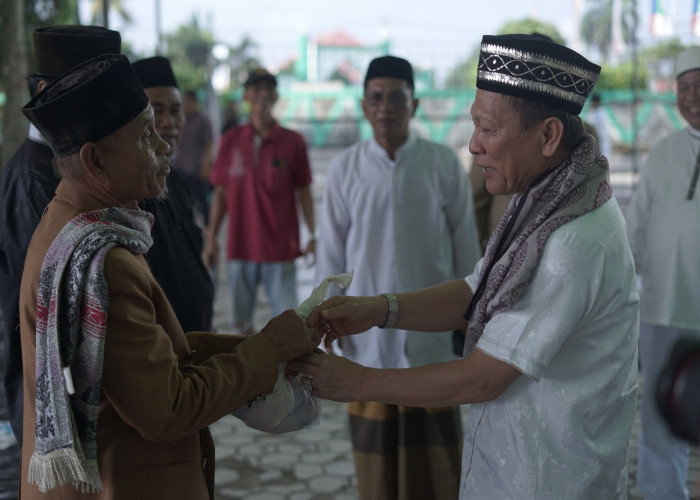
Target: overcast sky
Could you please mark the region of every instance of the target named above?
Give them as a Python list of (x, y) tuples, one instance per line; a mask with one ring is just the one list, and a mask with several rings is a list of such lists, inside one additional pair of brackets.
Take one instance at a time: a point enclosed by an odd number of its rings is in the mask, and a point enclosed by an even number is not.
[[(577, 10), (581, 16), (587, 6), (584, 0), (398, 0), (202, 0), (121, 0), (126, 8), (137, 20), (130, 26), (124, 26), (114, 13), (110, 17), (110, 28), (119, 30), (124, 40), (129, 41), (137, 52), (147, 56), (154, 53), (157, 41), (155, 15), (157, 1), (161, 7), (161, 29), (167, 34), (196, 15), (204, 26), (212, 31), (217, 40), (235, 46), (247, 33), (259, 46), (257, 56), (273, 70), (295, 56), (300, 33), (305, 31), (311, 39), (333, 31), (342, 30), (364, 44), (377, 44), (386, 33), (392, 42), (392, 53), (408, 58), (414, 65), (437, 66), (441, 72), (467, 57), (484, 34), (493, 34), (506, 22), (531, 16), (555, 24), (570, 45), (576, 46)], [(678, 35), (686, 42), (690, 42), (690, 0), (665, 0), (665, 6)], [(642, 43), (648, 42), (650, 0), (637, 0), (640, 17)], [(82, 0), (83, 11), (89, 2)]]

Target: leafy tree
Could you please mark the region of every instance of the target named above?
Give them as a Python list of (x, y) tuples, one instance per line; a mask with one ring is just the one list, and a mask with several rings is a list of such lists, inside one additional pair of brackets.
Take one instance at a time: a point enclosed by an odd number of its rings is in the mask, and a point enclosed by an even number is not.
[(530, 34), (535, 33), (546, 36), (559, 44), (566, 45), (566, 41), (553, 24), (548, 23), (531, 18), (525, 18), (525, 19), (507, 22), (498, 32), (498, 34)]
[(677, 38), (673, 38), (673, 39), (661, 42), (643, 49), (640, 53), (640, 59), (646, 63), (650, 63), (667, 60), (674, 60), (677, 55), (687, 47)]
[[(472, 52), (469, 58), (457, 64), (454, 69), (450, 72), (446, 80), (445, 86), (449, 88), (471, 88), (475, 87), (477, 69), (479, 57), (480, 46), (477, 46)], [(498, 32), (498, 34), (536, 33), (544, 35), (549, 37), (558, 43), (565, 44), (565, 40), (560, 34), (554, 25), (531, 18), (527, 18), (519, 20), (513, 21), (505, 23)]]
[(252, 51), (258, 47), (257, 43), (246, 33), (237, 46), (229, 47), (230, 53), (227, 63), (231, 69), (231, 81), (233, 87), (242, 86), (249, 72), (254, 69), (263, 66), (258, 58), (252, 55)]
[(477, 52), (472, 54), (468, 59), (458, 63), (450, 72), (446, 80), (445, 85), (448, 88), (471, 88), (475, 87), (475, 83), (478, 60), (478, 49)]
[(20, 111), (21, 106), (26, 102), (28, 95), (24, 78), (35, 67), (33, 53), (33, 34), (34, 29), (51, 25), (74, 24), (79, 22), (77, 0), (0, 0), (0, 63), (2, 67), (0, 74), (0, 91), (5, 93), (6, 101), (4, 106), (2, 130), (3, 138), (2, 158), (0, 158), (0, 166), (2, 166), (24, 138), (26, 131), (26, 121)]
[(228, 49), (228, 55), (225, 60), (215, 60), (212, 54), (213, 46), (221, 44), (214, 39), (210, 31), (202, 28), (197, 17), (193, 16), (187, 24), (180, 26), (175, 32), (164, 35), (167, 46), (166, 55), (171, 61), (176, 76), (182, 88), (194, 90), (204, 88), (215, 64), (222, 64), (229, 68), (231, 85), (234, 90), (243, 84), (249, 71), (262, 65), (259, 59), (253, 55), (253, 51), (258, 47), (257, 43), (247, 34), (243, 36), (237, 45), (226, 45)]
[[(24, 10), (23, 15), (23, 25), (24, 53), (27, 59), (26, 67), (31, 71), (34, 66), (33, 41), (33, 29), (55, 25), (80, 24), (78, 8), (78, 0), (26, 0), (22, 2)], [(8, 52), (14, 49), (4, 44), (0, 48), (0, 59)], [(18, 28), (5, 23), (2, 30)], [(3, 88), (3, 81), (0, 75), (0, 88)], [(8, 0), (0, 0), (1, 5)], [(0, 24), (4, 23), (0, 18)]]
[[(90, 24), (104, 26), (108, 24), (105, 21), (105, 0), (91, 0), (90, 13)], [(107, 16), (109, 20), (109, 13), (113, 10), (117, 14), (124, 24), (131, 24), (133, 21), (133, 17), (126, 9), (122, 0), (107, 0), (108, 9)]]
[(640, 52), (639, 57), (640, 63), (644, 65), (654, 77), (656, 85), (662, 88), (671, 89), (675, 81), (675, 69), (674, 65), (676, 56), (687, 47), (677, 38), (675, 38), (654, 45), (646, 48)]
[(603, 61), (607, 61), (612, 47), (613, 7), (614, 2), (621, 1), (621, 33), (624, 43), (631, 44), (634, 26), (636, 25), (636, 14), (633, 0), (587, 0), (588, 9), (581, 22), (581, 36), (589, 48), (594, 48), (601, 54)]
[(27, 94), (26, 85), (23, 78), (27, 71), (26, 54), (26, 46), (23, 42), (24, 37), (24, 12), (21, 0), (4, 0), (0, 8), (0, 14), (2, 22), (2, 33), (0, 44), (4, 47), (0, 69), (6, 91), (6, 100), (3, 110), (3, 138), (0, 165), (3, 166), (25, 138), (26, 124), (20, 110), (26, 100)]
[(31, 27), (32, 30), (28, 30), (30, 35), (33, 28), (53, 25), (72, 24), (80, 24), (79, 17), (78, 0), (27, 0), (24, 2), (25, 14), (25, 22), (27, 27)]
[(213, 36), (210, 31), (201, 28), (197, 17), (193, 16), (189, 23), (179, 26), (175, 32), (165, 35), (167, 47), (166, 55), (171, 61), (176, 78), (183, 89), (198, 89), (204, 87), (209, 77), (212, 61), (211, 51), (214, 44)]
[[(596, 85), (596, 89), (629, 89), (634, 87), (633, 83), (634, 70), (632, 62), (626, 62), (619, 65), (613, 66), (603, 64), (600, 76)], [(637, 83), (637, 88), (646, 88), (649, 77), (649, 72), (647, 68), (640, 65), (637, 68), (637, 73), (636, 77)]]

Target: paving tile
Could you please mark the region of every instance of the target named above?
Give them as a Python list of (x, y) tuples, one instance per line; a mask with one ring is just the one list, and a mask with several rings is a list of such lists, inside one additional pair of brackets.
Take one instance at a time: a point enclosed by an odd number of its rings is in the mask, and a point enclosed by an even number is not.
[(342, 477), (329, 475), (311, 479), (309, 482), (309, 487), (312, 491), (328, 493), (337, 491), (346, 486), (348, 483), (347, 479)]
[(285, 441), (285, 442), (281, 443), (279, 447), (279, 451), (281, 452), (301, 454), (305, 449), (303, 446), (293, 443)]
[(260, 461), (261, 465), (265, 467), (270, 466), (286, 466), (296, 464), (298, 461), (298, 454), (282, 453), (276, 453), (274, 454), (267, 454), (262, 457)]
[(295, 492), (306, 492), (307, 488), (306, 484), (302, 482), (290, 483), (285, 482), (284, 484), (272, 485), (268, 488), (269, 491), (283, 493), (288, 495)]
[(303, 460), (308, 463), (321, 464), (326, 464), (330, 462), (335, 459), (337, 455), (331, 452), (312, 452), (304, 455)]
[(263, 454), (263, 447), (260, 445), (255, 443), (251, 443), (239, 447), (239, 451), (241, 455), (246, 456), (258, 456)]
[(240, 475), (236, 470), (228, 468), (218, 468), (217, 466), (215, 473), (215, 477), (218, 484), (225, 484), (239, 480)]
[(312, 494), (307, 492), (302, 492), (304, 493), (295, 493), (289, 496), (289, 500), (310, 500), (314, 499)]
[(246, 490), (227, 488), (223, 488), (218, 490), (215, 498), (218, 500), (240, 500), (245, 499), (250, 492)]
[(294, 468), (294, 473), (295, 477), (301, 480), (305, 480), (319, 476), (323, 473), (323, 469), (320, 465), (312, 464), (304, 464), (297, 464)]
[(269, 470), (259, 475), (258, 478), (261, 484), (265, 484), (269, 482), (275, 481), (282, 478), (282, 473), (278, 470)]
[(218, 461), (238, 454), (238, 449), (236, 446), (232, 446), (221, 442), (217, 442), (215, 450), (216, 460)]
[(354, 476), (355, 472), (354, 462), (347, 460), (343, 461), (339, 461), (331, 463), (326, 466), (326, 471), (331, 474), (339, 476), (348, 476), (346, 477)]
[(260, 492), (262, 493), (257, 493), (246, 497), (246, 500), (285, 500), (285, 495), (281, 493), (267, 492)]

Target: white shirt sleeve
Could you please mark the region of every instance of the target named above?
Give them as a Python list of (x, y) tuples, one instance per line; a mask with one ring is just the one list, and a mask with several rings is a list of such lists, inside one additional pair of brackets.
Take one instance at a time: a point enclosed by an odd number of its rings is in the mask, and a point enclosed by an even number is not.
[(452, 238), (453, 254), (455, 259), (454, 266), (456, 276), (463, 277), (467, 275), (481, 257), (481, 250), (476, 223), (476, 217), (471, 187), (467, 173), (458, 158), (453, 153), (454, 163), (450, 166), (455, 174), (453, 180), (449, 185), (449, 190), (446, 194), (447, 202), (445, 209), (445, 214)]
[(570, 334), (575, 331), (579, 322), (592, 307), (604, 274), (604, 252), (594, 239), (583, 237), (568, 224), (560, 228), (551, 235), (534, 276), (520, 300), (510, 310), (495, 314), (487, 324), (476, 347), (483, 352), (515, 367), (536, 381)]
[[(343, 192), (339, 167), (337, 160), (332, 162), (328, 172), (319, 223), (316, 259), (316, 281), (319, 282), (331, 275), (341, 274), (347, 271), (345, 257), (347, 236), (350, 224), (350, 215)], [(334, 287), (332, 293), (341, 293), (340, 287)]]
[(647, 244), (647, 232), (651, 215), (653, 208), (653, 182), (649, 177), (652, 173), (651, 169), (655, 159), (654, 151), (652, 151), (643, 168), (643, 171), (638, 184), (633, 192), (626, 216), (627, 232), (628, 238), (635, 262), (638, 273), (641, 273), (644, 259), (644, 250)]

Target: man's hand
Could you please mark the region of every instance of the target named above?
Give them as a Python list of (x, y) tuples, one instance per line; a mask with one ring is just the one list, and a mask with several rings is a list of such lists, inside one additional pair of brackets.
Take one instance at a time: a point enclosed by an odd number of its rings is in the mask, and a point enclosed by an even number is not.
[(371, 369), (353, 362), (343, 357), (315, 352), (303, 356), (287, 363), (287, 368), (297, 373), (301, 373), (312, 378), (311, 383), (312, 395), (322, 398), (342, 402), (348, 402), (362, 400), (363, 379), (367, 371)]
[(340, 337), (363, 332), (374, 326), (380, 326), (385, 323), (388, 310), (387, 300), (384, 296), (368, 297), (335, 296), (329, 299), (316, 308), (309, 317), (309, 325), (319, 330), (325, 337), (325, 347), (329, 348), (334, 340)]
[(310, 239), (302, 253), (304, 257), (306, 264), (310, 267), (315, 264), (316, 258), (316, 239)]
[(260, 333), (268, 338), (279, 351), (282, 361), (288, 361), (301, 355), (312, 351), (319, 345), (322, 335), (317, 329), (305, 326), (304, 321), (292, 310), (287, 310), (280, 315), (270, 320)]
[(207, 269), (211, 271), (213, 267), (218, 261), (219, 248), (215, 238), (213, 237), (205, 236), (205, 239), (202, 251), (202, 259)]

